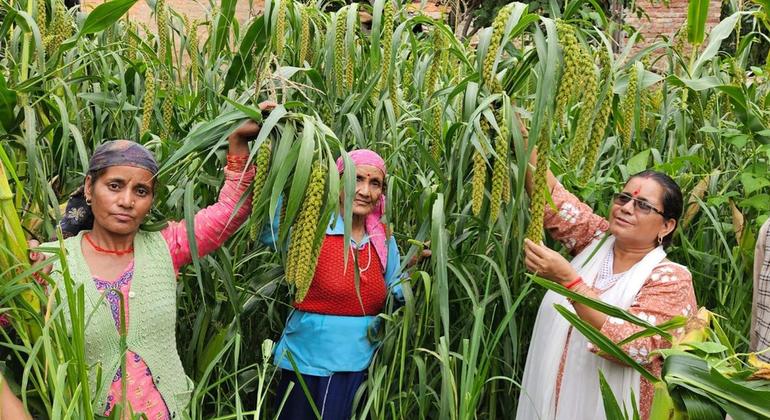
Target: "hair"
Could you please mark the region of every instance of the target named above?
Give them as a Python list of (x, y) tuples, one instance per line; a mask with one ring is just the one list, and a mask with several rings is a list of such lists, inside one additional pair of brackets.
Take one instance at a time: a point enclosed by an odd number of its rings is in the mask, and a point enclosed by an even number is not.
[(663, 217), (667, 220), (673, 219), (677, 223), (674, 229), (662, 239), (662, 245), (665, 247), (672, 243), (673, 235), (678, 227), (680, 218), (683, 210), (683, 195), (679, 186), (671, 177), (664, 173), (652, 170), (646, 170), (631, 176), (630, 180), (636, 178), (644, 178), (654, 180), (663, 190), (663, 195), (662, 199), (663, 207)]

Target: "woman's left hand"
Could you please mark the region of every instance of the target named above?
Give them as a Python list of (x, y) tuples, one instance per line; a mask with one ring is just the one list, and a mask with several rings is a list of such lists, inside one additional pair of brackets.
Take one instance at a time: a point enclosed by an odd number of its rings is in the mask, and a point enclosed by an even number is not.
[(543, 245), (539, 245), (526, 238), (524, 242), (525, 248), (525, 264), (528, 270), (540, 277), (548, 279), (558, 283), (567, 283), (576, 279), (579, 275), (567, 260), (560, 254)]

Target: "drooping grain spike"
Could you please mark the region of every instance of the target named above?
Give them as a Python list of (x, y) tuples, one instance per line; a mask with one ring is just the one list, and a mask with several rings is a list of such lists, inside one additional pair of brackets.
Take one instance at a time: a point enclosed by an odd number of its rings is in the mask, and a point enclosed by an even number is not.
[(442, 64), (441, 60), (443, 56), (444, 44), (443, 37), (440, 30), (433, 30), (433, 46), (434, 56), (424, 80), (425, 99), (431, 97), (435, 91), (435, 86), (438, 79), (439, 73), (441, 70)]
[(391, 75), (392, 41), (394, 21), (394, 8), (391, 0), (387, 0), (383, 8), (381, 40), (382, 48), (382, 60), (381, 64), (382, 68), (382, 74), (378, 86), (379, 90), (383, 91), (391, 86)]
[(45, 39), (47, 34), (47, 10), (46, 6), (47, 0), (37, 0), (37, 14), (35, 20), (40, 32), (41, 39)]
[(437, 101), (433, 101), (432, 110), (432, 120), (433, 132), (431, 138), (431, 153), (433, 158), (438, 161), (440, 157), (442, 148), (442, 136), (443, 132), (442, 121), (442, 116), (443, 112), (441, 104)]
[(509, 134), (506, 122), (500, 116), (497, 120), (500, 128), (500, 132), (495, 141), (495, 153), (497, 156), (493, 166), (492, 181), (490, 196), (490, 205), (489, 222), (495, 223), (502, 205), (508, 168)]
[(581, 48), (580, 68), (582, 69), (581, 81), (581, 85), (583, 92), (582, 99), (582, 105), (574, 138), (572, 143), (571, 152), (569, 158), (569, 165), (574, 168), (578, 165), (581, 158), (582, 158), (591, 133), (592, 124), (594, 117), (594, 110), (599, 92), (598, 91), (598, 79), (592, 57)]
[[(471, 183), (472, 189), (472, 213), (478, 217), (481, 212), (484, 200), (485, 184), (486, 182), (487, 172), (485, 156), (486, 152), (482, 153), (474, 148), (473, 155), (473, 160), (472, 179)], [(487, 135), (489, 131), (489, 125), (486, 119), (482, 118), (480, 125), (484, 135)], [(484, 148), (483, 142), (480, 147)]]
[(300, 230), (299, 247), (296, 257), (294, 282), (296, 287), (294, 299), (298, 302), (302, 302), (311, 284), (314, 273), (310, 271), (310, 266), (315, 264), (314, 258), (318, 258), (314, 243), (315, 233), (320, 222), (320, 215), (323, 199), (326, 177), (325, 167), (319, 163), (314, 167), (305, 196), (304, 205), (298, 216), (299, 225), (295, 225), (294, 229)]
[(128, 60), (132, 61), (136, 61), (138, 47), (136, 38), (137, 34), (137, 30), (135, 25), (131, 21), (127, 21), (125, 28), (125, 37), (127, 45), (127, 49), (126, 53)]
[(511, 13), (513, 4), (510, 4), (500, 9), (492, 25), (492, 33), (489, 45), (482, 66), (482, 79), (489, 92), (498, 92), (502, 89), (494, 71), (494, 65), (498, 51), (501, 46), (502, 39), (505, 34), (505, 27)]
[(259, 203), (267, 178), (270, 163), (271, 153), (271, 148), (268, 141), (264, 141), (259, 148), (256, 155), (255, 164), (256, 171), (253, 184), (252, 207), (252, 217), (249, 234), (252, 241), (256, 240), (260, 227), (256, 220), (258, 213)]
[(594, 119), (590, 139), (585, 156), (582, 172), (580, 179), (580, 183), (585, 184), (592, 174), (599, 156), (606, 129), (612, 109), (613, 97), (614, 79), (609, 54), (606, 48), (601, 47), (598, 53), (601, 66), (601, 80), (605, 80), (605, 94), (597, 114)]
[[(526, 237), (536, 243), (542, 242), (543, 238), (543, 223), (546, 197), (547, 181), (547, 172), (549, 164), (551, 143), (549, 126), (547, 124), (541, 127), (541, 132), (537, 144), (537, 151), (538, 153), (536, 166), (533, 179), (533, 190), (530, 199), (530, 223), (527, 230)], [(548, 122), (548, 117), (543, 120)]]
[(197, 30), (199, 23), (197, 20), (192, 20), (185, 16), (185, 27), (186, 27), (188, 54), (190, 58), (190, 78), (191, 84), (194, 88), (196, 86), (200, 77), (200, 67), (198, 47), (199, 47), (199, 42)]
[(301, 18), (300, 41), (299, 64), (301, 67), (305, 62), (309, 60), (310, 42), (310, 18), (309, 9), (306, 5), (301, 8)]
[(402, 84), (405, 98), (409, 92), (410, 94), (413, 87), (414, 81), (414, 73), (417, 51), (410, 49), (402, 74)]
[(345, 25), (345, 9), (344, 7), (337, 12), (337, 16), (335, 22), (335, 39), (334, 62), (334, 68), (336, 87), (337, 96), (342, 96), (344, 91), (345, 61), (346, 56), (345, 45), (345, 34), (346, 30)]
[(148, 67), (145, 74), (145, 91), (143, 101), (142, 124), (141, 126), (140, 137), (143, 137), (150, 129), (154, 110), (155, 90), (155, 76), (152, 68)]
[(275, 54), (280, 61), (285, 47), (286, 33), (286, 16), (288, 7), (286, 3), (290, 0), (280, 0), (276, 18), (275, 33)]
[(166, 0), (158, 0), (156, 4), (156, 10), (155, 8), (158, 38), (158, 58), (161, 63), (166, 63), (169, 38), (169, 16), (166, 4)]
[(631, 66), (626, 92), (621, 107), (622, 117), (623, 117), (621, 129), (622, 138), (624, 147), (627, 148), (630, 146), (632, 140), (634, 120), (634, 112), (636, 101), (638, 82), (638, 72), (636, 66)]
[(557, 20), (556, 24), (557, 28), (558, 38), (563, 50), (563, 68), (556, 98), (556, 107), (554, 113), (554, 120), (559, 124), (563, 124), (563, 119), (570, 102), (580, 88), (579, 80), (581, 72), (580, 66), (581, 48), (573, 27), (562, 20)]

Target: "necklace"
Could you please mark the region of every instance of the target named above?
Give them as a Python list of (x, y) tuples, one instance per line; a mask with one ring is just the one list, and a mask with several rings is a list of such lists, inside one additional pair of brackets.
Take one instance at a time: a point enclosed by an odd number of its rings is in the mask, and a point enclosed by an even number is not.
[[(367, 271), (369, 269), (371, 262), (371, 244), (366, 244), (368, 245), (365, 245), (368, 251), (368, 259), (366, 267), (361, 268), (359, 265), (359, 273), (363, 273)], [(353, 250), (351, 246), (349, 253), (353, 254)], [(353, 258), (355, 258), (356, 257), (354, 253)]]
[(614, 258), (614, 253), (611, 249), (608, 255), (607, 255), (597, 276), (593, 286), (603, 292), (609, 289), (613, 286), (626, 275), (627, 271), (622, 273), (613, 274)]
[(95, 251), (102, 253), (114, 255), (118, 256), (122, 256), (133, 252), (134, 248), (133, 247), (123, 250), (110, 250), (102, 248), (95, 244), (90, 237), (90, 234), (85, 234), (84, 236), (86, 240)]

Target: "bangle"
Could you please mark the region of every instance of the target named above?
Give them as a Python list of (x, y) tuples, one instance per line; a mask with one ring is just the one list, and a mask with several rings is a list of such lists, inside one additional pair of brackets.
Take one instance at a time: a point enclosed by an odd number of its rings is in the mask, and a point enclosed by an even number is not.
[(570, 290), (577, 285), (583, 281), (582, 277), (580, 276), (579, 275), (576, 279), (570, 282), (563, 286)]
[(233, 171), (241, 171), (245, 169), (248, 163), (249, 155), (239, 155), (227, 154), (227, 168)]

